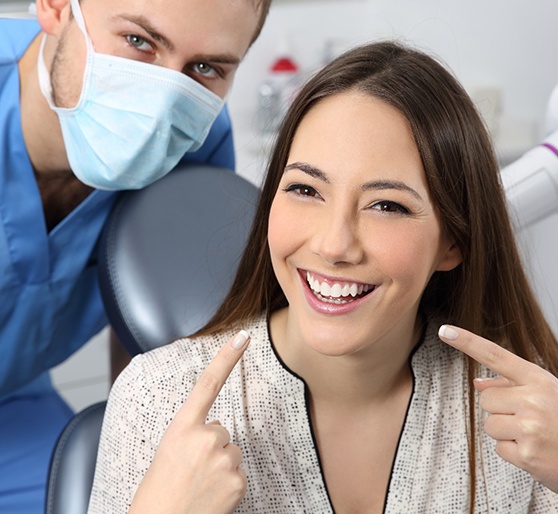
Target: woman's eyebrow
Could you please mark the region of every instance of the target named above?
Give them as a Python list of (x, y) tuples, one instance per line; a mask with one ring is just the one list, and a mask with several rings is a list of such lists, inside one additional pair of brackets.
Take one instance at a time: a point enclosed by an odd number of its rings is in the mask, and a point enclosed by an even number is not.
[(284, 172), (286, 172), (290, 170), (295, 169), (299, 170), (307, 174), (324, 182), (329, 184), (330, 182), (326, 175), (323, 171), (316, 167), (308, 163), (300, 162), (296, 162), (290, 164), (285, 167)]
[[(416, 198), (421, 201), (423, 201), (423, 199), (419, 193), (411, 187), (401, 181), (389, 180), (374, 180), (363, 184), (360, 189), (364, 191), (371, 190), (385, 190), (392, 189), (400, 191), (406, 191), (412, 194)], [(290, 164), (285, 167), (284, 172), (294, 169), (299, 170), (311, 176), (329, 184), (330, 180), (324, 172), (318, 168), (308, 163), (302, 162), (296, 162)]]
[(419, 193), (415, 190), (403, 182), (399, 181), (389, 180), (374, 180), (376, 181), (371, 181), (364, 184), (360, 187), (363, 191), (370, 190), (381, 190), (394, 189), (400, 191), (406, 191), (412, 194), (416, 198), (421, 201), (423, 200)]

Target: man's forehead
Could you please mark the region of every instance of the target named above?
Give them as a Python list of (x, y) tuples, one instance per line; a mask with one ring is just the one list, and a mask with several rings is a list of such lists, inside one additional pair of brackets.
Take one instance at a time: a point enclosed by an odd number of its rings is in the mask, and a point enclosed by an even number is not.
[(158, 31), (167, 34), (174, 32), (187, 38), (189, 33), (198, 32), (215, 33), (219, 32), (234, 33), (251, 38), (261, 25), (261, 0), (81, 0), (85, 3), (90, 3), (101, 9), (110, 18), (130, 19), (137, 20), (143, 18), (142, 25), (150, 25)]
[(270, 0), (79, 0), (96, 11), (100, 17), (109, 20), (125, 19), (141, 21), (140, 26), (149, 28), (148, 32), (161, 35), (173, 46), (191, 45), (191, 39), (214, 39), (214, 49), (208, 48), (209, 53), (223, 54), (223, 44), (230, 45), (228, 54), (242, 57), (260, 33), (269, 9)]

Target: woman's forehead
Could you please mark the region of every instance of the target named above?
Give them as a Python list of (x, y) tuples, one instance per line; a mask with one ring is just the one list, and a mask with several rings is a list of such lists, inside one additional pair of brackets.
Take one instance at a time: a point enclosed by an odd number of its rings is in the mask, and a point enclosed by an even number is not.
[(307, 162), (327, 173), (333, 173), (337, 170), (360, 170), (362, 176), (368, 174), (373, 176), (379, 173), (396, 174), (401, 179), (425, 182), (422, 160), (408, 121), (399, 111), (384, 101), (361, 92), (346, 92), (325, 98), (312, 107), (303, 118), (296, 131), (290, 149), (287, 164), (295, 162)]

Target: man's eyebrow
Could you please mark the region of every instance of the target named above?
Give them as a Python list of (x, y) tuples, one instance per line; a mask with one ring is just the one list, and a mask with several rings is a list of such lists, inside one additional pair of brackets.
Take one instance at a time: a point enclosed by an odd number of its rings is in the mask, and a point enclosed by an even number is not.
[[(156, 30), (146, 17), (139, 15), (117, 15), (112, 19), (128, 21), (138, 26), (142, 29), (154, 40), (158, 42), (171, 52), (175, 50), (175, 48), (172, 42)], [(228, 53), (222, 54), (197, 54), (190, 58), (190, 62), (201, 62), (236, 65), (240, 64), (241, 58), (235, 55)]]
[[(414, 189), (403, 182), (394, 180), (374, 180), (363, 184), (360, 189), (364, 191), (373, 190), (385, 190), (392, 189), (400, 191), (406, 191), (412, 194), (416, 198), (421, 201), (423, 200), (420, 194)], [(297, 169), (311, 176), (329, 184), (330, 180), (324, 172), (311, 164), (302, 162), (295, 162), (286, 166), (284, 170), (285, 172), (293, 169)]]
[(225, 54), (196, 54), (191, 57), (190, 61), (193, 62), (210, 63), (223, 64), (240, 65), (241, 60), (237, 55), (231, 54), (223, 53)]
[(151, 24), (147, 18), (141, 15), (117, 15), (112, 18), (116, 21), (121, 20), (128, 21), (135, 24), (145, 31), (152, 39), (162, 44), (166, 48), (170, 51), (174, 51), (174, 45), (164, 36), (157, 31)]

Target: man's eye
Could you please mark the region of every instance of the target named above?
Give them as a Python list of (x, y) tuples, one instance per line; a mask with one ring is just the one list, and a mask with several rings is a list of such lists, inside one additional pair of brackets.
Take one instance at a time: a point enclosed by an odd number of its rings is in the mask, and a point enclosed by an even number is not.
[(199, 74), (205, 77), (213, 78), (219, 76), (220, 76), (219, 72), (212, 66), (206, 63), (195, 63), (193, 66), (194, 71)]
[(152, 46), (147, 40), (140, 36), (133, 34), (126, 36), (128, 43), (135, 48), (141, 51), (152, 51)]

